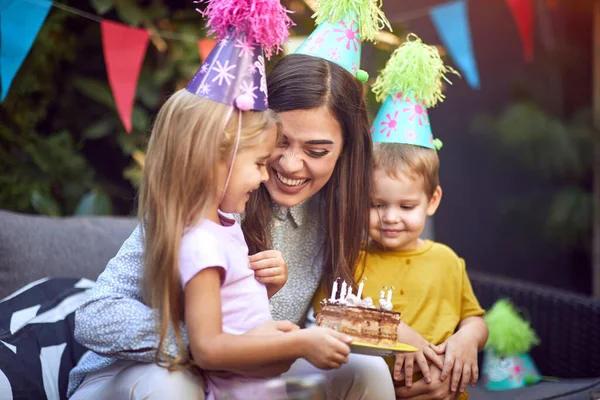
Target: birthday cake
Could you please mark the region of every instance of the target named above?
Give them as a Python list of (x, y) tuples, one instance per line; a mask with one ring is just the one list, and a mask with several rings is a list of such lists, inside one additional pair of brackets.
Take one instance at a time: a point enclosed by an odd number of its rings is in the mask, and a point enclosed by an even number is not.
[(345, 282), (342, 286), (340, 296), (336, 299), (336, 282), (330, 298), (321, 300), (322, 310), (316, 317), (316, 322), (318, 326), (329, 328), (352, 336), (355, 342), (361, 342), (371, 344), (391, 346), (397, 343), (397, 331), (401, 318), (401, 314), (392, 310), (391, 297), (391, 288), (387, 300), (384, 296), (384, 290), (382, 290), (378, 308), (374, 305), (372, 299), (368, 297), (363, 299), (360, 298), (362, 282), (357, 295), (353, 295), (350, 288), (345, 292)]

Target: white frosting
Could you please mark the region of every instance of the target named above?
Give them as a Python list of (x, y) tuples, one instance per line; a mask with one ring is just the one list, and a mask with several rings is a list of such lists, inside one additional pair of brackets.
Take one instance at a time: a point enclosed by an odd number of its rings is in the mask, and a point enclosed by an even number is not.
[(360, 306), (366, 308), (375, 308), (374, 304), (371, 298), (370, 297), (366, 297), (361, 301)]
[(360, 306), (361, 302), (361, 301), (358, 297), (353, 294), (351, 294), (347, 296), (344, 301), (346, 305), (353, 306)]
[(392, 303), (388, 301), (385, 299), (380, 299), (379, 304), (379, 308), (389, 311), (392, 311), (393, 307)]

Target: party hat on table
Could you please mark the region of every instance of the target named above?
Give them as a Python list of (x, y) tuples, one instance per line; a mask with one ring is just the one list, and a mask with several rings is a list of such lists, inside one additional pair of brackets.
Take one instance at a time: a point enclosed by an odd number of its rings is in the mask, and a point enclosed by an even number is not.
[(218, 42), (187, 86), (188, 91), (217, 102), (234, 106), (241, 110), (266, 110), (268, 106), (268, 99), (265, 68), (265, 54), (268, 59), (274, 52), (278, 52), (288, 37), (288, 30), (293, 24), (287, 15), (289, 11), (284, 8), (278, 0), (208, 0), (205, 11), (198, 11), (208, 18), (207, 25), (210, 29), (208, 33), (216, 35)]
[(496, 302), (484, 317), (489, 329), (489, 337), (485, 349), (483, 368), (483, 376), (487, 390), (501, 390), (514, 389), (538, 382), (542, 379), (532, 359), (528, 353), (534, 345), (539, 344), (539, 339), (529, 323), (519, 314), (510, 301), (503, 299)]
[(316, 19), (317, 27), (295, 52), (325, 59), (338, 64), (343, 67), (364, 83), (368, 78), (366, 71), (360, 70), (360, 61), (362, 45), (362, 40), (374, 41), (378, 32), (385, 27), (392, 29), (381, 8), (381, 0), (317, 0), (317, 11), (312, 17)]
[(441, 141), (433, 138), (427, 110), (443, 100), (445, 96), (442, 93), (443, 81), (451, 83), (446, 77), (447, 73), (459, 74), (453, 69), (445, 65), (436, 47), (424, 44), (415, 34), (409, 34), (406, 41), (396, 49), (377, 78), (373, 88), (377, 101), (383, 102), (372, 127), (372, 138), (374, 142), (409, 144), (437, 150), (441, 149)]

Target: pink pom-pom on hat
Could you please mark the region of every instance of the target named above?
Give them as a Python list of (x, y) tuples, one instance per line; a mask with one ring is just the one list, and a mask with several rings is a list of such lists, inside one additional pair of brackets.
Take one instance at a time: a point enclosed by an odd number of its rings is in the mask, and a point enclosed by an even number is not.
[[(211, 28), (208, 33), (216, 35), (219, 41), (231, 35), (231, 28), (234, 35), (244, 35), (249, 42), (261, 46), (267, 58), (281, 50), (281, 46), (288, 40), (289, 30), (294, 24), (287, 14), (292, 13), (280, 4), (280, 0), (207, 0), (208, 5), (204, 11), (198, 10), (204, 17), (208, 17), (207, 26)], [(203, 1), (195, 1), (199, 3)]]

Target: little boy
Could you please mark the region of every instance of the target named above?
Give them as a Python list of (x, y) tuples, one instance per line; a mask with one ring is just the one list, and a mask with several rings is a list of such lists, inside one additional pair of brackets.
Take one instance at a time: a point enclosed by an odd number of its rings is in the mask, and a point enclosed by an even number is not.
[(465, 262), (445, 245), (420, 238), (425, 226), (426, 217), (434, 215), (443, 194), (438, 179), (439, 161), (436, 150), (414, 145), (393, 143), (374, 143), (374, 154), (373, 188), (371, 196), (370, 224), (369, 235), (371, 242), (355, 272), (356, 283), (366, 278), (363, 295), (377, 299), (382, 286), (393, 287), (392, 308), (402, 313), (402, 321), (420, 335), (408, 340), (409, 333), (399, 333), (399, 341), (409, 341), (421, 350), (416, 354), (399, 354), (395, 360), (387, 360), (394, 372), (394, 379), (398, 381), (405, 379), (408, 387), (412, 385), (415, 360), (424, 360), (423, 355), (431, 359), (436, 356), (428, 348), (429, 344), (440, 345), (432, 348), (445, 359), (440, 379), (445, 380), (452, 372), (451, 391), (464, 392), (468, 383), (475, 384), (478, 378), (477, 359), (478, 350), (482, 349), (487, 339), (487, 326), (481, 316), (484, 312), (473, 293), (465, 267)]
[[(477, 353), (486, 343), (488, 331), (482, 316), (484, 312), (474, 295), (465, 267), (465, 262), (445, 245), (420, 238), (425, 226), (426, 218), (434, 215), (441, 201), (442, 191), (439, 185), (439, 160), (437, 152), (442, 142), (433, 139), (427, 110), (445, 97), (441, 93), (443, 74), (454, 71), (444, 65), (437, 48), (424, 44), (412, 33), (394, 53), (377, 79), (373, 88), (378, 101), (384, 101), (371, 130), (374, 147), (373, 187), (371, 194), (369, 245), (355, 269), (354, 277), (357, 284), (364, 280), (363, 297), (379, 298), (382, 287), (393, 288), (392, 308), (402, 313), (402, 320), (398, 332), (398, 341), (412, 344), (420, 350), (415, 353), (400, 353), (387, 360), (398, 388), (395, 393), (408, 395), (414, 379), (413, 374), (419, 369), (426, 383), (432, 383), (431, 377), (442, 382), (449, 378), (451, 392), (463, 399), (468, 398), (465, 388), (470, 382), (473, 386), (478, 381)], [(321, 310), (318, 302), (326, 292), (322, 287), (315, 297), (315, 312)]]

